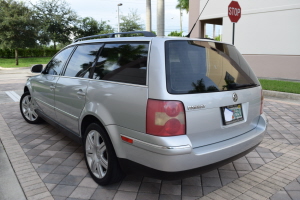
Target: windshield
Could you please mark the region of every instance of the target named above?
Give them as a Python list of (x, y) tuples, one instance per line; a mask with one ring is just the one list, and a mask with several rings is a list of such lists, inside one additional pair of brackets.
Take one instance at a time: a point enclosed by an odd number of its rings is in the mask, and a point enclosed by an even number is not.
[(220, 43), (201, 41), (180, 40), (176, 41), (165, 41), (166, 59), (167, 89), (169, 93), (174, 94), (202, 93), (211, 92), (218, 92), (242, 89), (259, 86), (260, 85), (258, 80), (245, 60), (234, 46)]

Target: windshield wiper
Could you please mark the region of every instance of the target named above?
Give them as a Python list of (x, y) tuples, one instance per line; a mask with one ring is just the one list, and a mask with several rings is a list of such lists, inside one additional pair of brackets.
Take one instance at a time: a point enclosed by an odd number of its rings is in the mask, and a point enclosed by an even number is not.
[(248, 84), (242, 84), (230, 83), (232, 84), (228, 84), (228, 88), (229, 90), (236, 89), (244, 88), (251, 87), (255, 87), (260, 85), (254, 83)]

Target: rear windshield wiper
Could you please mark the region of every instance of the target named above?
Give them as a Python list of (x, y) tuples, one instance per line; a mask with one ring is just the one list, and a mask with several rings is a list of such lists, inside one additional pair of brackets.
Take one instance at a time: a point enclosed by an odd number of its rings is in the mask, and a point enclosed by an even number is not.
[(228, 84), (228, 88), (229, 90), (234, 89), (246, 88), (251, 87), (256, 87), (260, 85), (254, 83), (248, 84), (242, 84), (230, 83), (232, 84)]

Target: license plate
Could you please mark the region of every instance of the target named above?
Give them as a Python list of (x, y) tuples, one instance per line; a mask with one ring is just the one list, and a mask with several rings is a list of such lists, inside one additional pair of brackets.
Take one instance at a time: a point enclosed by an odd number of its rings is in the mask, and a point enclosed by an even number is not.
[(223, 120), (224, 125), (228, 125), (236, 122), (241, 121), (243, 120), (242, 105), (240, 104), (236, 104), (238, 105), (233, 105), (222, 107), (221, 109)]

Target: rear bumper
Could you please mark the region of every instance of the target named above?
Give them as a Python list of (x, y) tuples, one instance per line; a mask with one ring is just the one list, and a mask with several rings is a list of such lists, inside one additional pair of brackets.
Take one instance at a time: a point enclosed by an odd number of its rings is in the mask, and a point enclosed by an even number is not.
[(239, 154), (218, 162), (208, 165), (188, 170), (181, 171), (175, 172), (168, 172), (155, 169), (145, 166), (127, 159), (125, 159), (119, 158), (119, 162), (123, 171), (128, 174), (133, 173), (142, 174), (142, 175), (154, 178), (166, 180), (176, 180), (194, 176), (202, 174), (213, 170), (229, 163), (247, 154), (257, 147), (260, 144), (258, 144), (253, 147)]
[[(147, 169), (148, 168), (154, 170), (154, 172), (159, 174), (166, 173), (177, 173), (181, 172), (186, 173), (189, 171), (205, 172), (207, 169), (211, 170), (215, 167), (225, 164), (246, 154), (258, 145), (262, 140), (267, 127), (267, 120), (264, 114), (260, 116), (260, 117), (256, 128), (239, 136), (224, 141), (209, 145), (196, 148), (192, 148), (190, 141), (185, 141), (183, 137), (181, 144), (177, 146), (163, 145), (154, 145), (144, 142), (139, 142), (139, 139), (134, 139), (133, 145), (125, 142), (118, 142), (118, 150), (122, 149), (122, 156), (118, 156), (123, 169), (129, 173), (132, 163), (143, 166)], [(142, 166), (137, 168), (143, 168)]]

